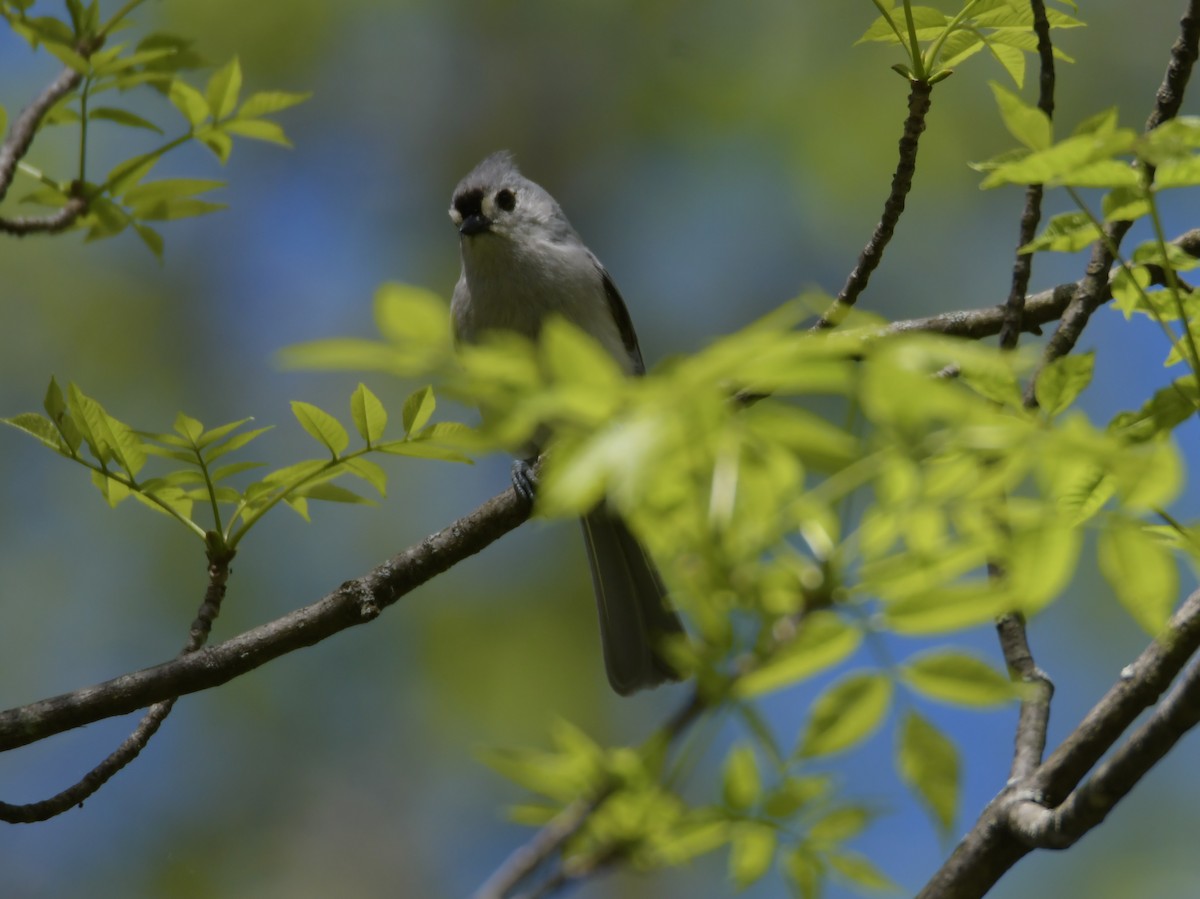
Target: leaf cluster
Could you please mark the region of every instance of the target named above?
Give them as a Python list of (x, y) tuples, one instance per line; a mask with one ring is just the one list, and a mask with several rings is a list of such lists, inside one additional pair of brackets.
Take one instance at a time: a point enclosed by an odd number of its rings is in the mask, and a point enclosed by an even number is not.
[[(146, 179), (163, 156), (195, 140), (209, 149), (222, 165), (229, 160), (234, 136), (291, 146), (281, 126), (271, 116), (305, 101), (311, 94), (270, 91), (242, 95), (243, 74), (236, 56), (209, 77), (202, 91), (187, 81), (188, 73), (208, 65), (187, 39), (165, 33), (151, 33), (134, 42), (112, 43), (110, 37), (128, 26), (128, 16), (142, 1), (134, 0), (107, 21), (101, 21), (98, 1), (68, 0), (66, 18), (31, 15), (32, 0), (4, 0), (0, 12), (11, 29), (35, 48), (43, 48), (81, 76), (78, 84), (53, 105), (39, 124), (41, 128), (68, 125), (80, 129), (78, 167), (73, 177), (54, 177), (22, 160), (18, 170), (39, 182), (39, 186), (23, 195), (20, 201), (59, 209), (78, 196), (86, 200), (85, 211), (72, 225), (86, 230), (88, 240), (108, 238), (132, 229), (157, 257), (162, 256), (163, 242), (155, 223), (206, 214), (226, 207), (203, 196), (224, 185), (220, 180), (189, 178)], [(122, 161), (97, 182), (88, 176), (87, 157), (90, 129), (98, 123), (164, 137), (155, 147)], [(125, 96), (142, 87), (166, 97), (182, 124), (169, 139), (163, 126), (131, 110)]]
[[(363, 445), (351, 450), (349, 434), (334, 416), (310, 403), (295, 401), (291, 408), (300, 425), (323, 449), (327, 456), (297, 462), (269, 472), (240, 488), (231, 479), (266, 464), (257, 460), (224, 461), (227, 455), (241, 451), (271, 428), (246, 429), (248, 417), (207, 430), (202, 423), (180, 412), (170, 432), (156, 433), (137, 430), (110, 414), (101, 404), (72, 383), (64, 393), (52, 377), (43, 405), (45, 414), (23, 413), (0, 421), (29, 434), (54, 451), (89, 470), (93, 483), (112, 507), (131, 497), (182, 524), (214, 550), (232, 553), (249, 530), (270, 510), (283, 502), (308, 521), (310, 500), (347, 503), (370, 503), (367, 497), (334, 481), (350, 476), (364, 483), (381, 496), (386, 494), (387, 474), (368, 454), (375, 453), (462, 462), (471, 461), (457, 447), (470, 429), (452, 422), (429, 423), (437, 405), (430, 386), (411, 393), (403, 408), (403, 438), (384, 439), (389, 415), (377, 396), (361, 383), (350, 397), (350, 414)], [(143, 471), (151, 458), (182, 466), (150, 477)], [(202, 524), (195, 516), (197, 503), (208, 509), (210, 520)]]

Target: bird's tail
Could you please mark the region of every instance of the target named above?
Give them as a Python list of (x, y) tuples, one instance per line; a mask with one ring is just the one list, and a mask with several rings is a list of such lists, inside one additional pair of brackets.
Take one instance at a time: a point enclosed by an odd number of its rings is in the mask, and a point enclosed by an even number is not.
[(605, 667), (610, 684), (617, 693), (624, 695), (680, 677), (663, 659), (658, 648), (664, 637), (684, 631), (680, 619), (666, 604), (664, 588), (660, 577), (644, 550), (621, 520), (603, 504), (583, 518), (582, 523), (598, 609)]

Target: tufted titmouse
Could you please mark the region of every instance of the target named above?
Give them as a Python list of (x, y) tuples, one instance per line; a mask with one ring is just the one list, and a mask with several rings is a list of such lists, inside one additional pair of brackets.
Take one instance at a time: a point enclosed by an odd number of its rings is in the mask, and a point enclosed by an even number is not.
[[(547, 315), (558, 313), (596, 339), (630, 374), (641, 375), (645, 368), (628, 310), (607, 272), (575, 232), (556, 201), (544, 189), (521, 175), (508, 152), (497, 152), (486, 158), (456, 186), (449, 214), (460, 235), (462, 270), (451, 305), (456, 340), (472, 344), (489, 330), (509, 330), (535, 339)], [(622, 520), (601, 504), (582, 521), (596, 599), (607, 675), (614, 690), (623, 695), (678, 677), (657, 652), (662, 637), (683, 631), (678, 616), (666, 606), (661, 578)], [(531, 499), (533, 485), (528, 461), (514, 463), (513, 480), (518, 491)]]

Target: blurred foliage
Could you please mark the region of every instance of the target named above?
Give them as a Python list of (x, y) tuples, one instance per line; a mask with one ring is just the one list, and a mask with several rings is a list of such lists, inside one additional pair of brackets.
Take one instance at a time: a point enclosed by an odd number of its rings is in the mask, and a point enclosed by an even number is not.
[[(739, 889), (755, 884), (775, 865), (796, 895), (815, 896), (828, 878), (867, 891), (894, 888), (874, 862), (848, 846), (879, 816), (814, 765), (865, 743), (894, 720), (896, 770), (944, 835), (959, 821), (963, 763), (955, 741), (908, 701), (914, 697), (977, 709), (1004, 706), (1020, 695), (1007, 677), (970, 652), (949, 645), (840, 671), (860, 647), (896, 633), (944, 639), (1013, 609), (1036, 614), (1059, 598), (1077, 570), (1084, 534), (1097, 534), (1102, 572), (1137, 625), (1157, 634), (1178, 597), (1178, 560), (1199, 558), (1197, 528), (1165, 514), (1183, 482), (1184, 463), (1170, 435), (1197, 410), (1196, 309), (1178, 274), (1196, 263), (1167, 243), (1160, 221), (1160, 190), (1193, 188), (1200, 179), (1196, 120), (1172, 122), (1143, 137), (1101, 112), (1056, 142), (1050, 122), (1006, 88), (995, 85), (1000, 119), (1024, 148), (981, 164), (987, 187), (1041, 181), (1052, 187), (1105, 189), (1104, 201), (1052, 219), (1026, 251), (1079, 251), (1097, 240), (1104, 221), (1146, 219), (1157, 233), (1122, 262), (1113, 291), (1119, 309), (1156, 320), (1187, 373), (1101, 427), (1077, 407), (1096, 365), (1090, 353), (1060, 359), (1039, 375), (1036, 411), (1020, 400), (1031, 357), (933, 337), (882, 338), (879, 321), (855, 315), (834, 335), (798, 331), (810, 305), (796, 302), (638, 380), (625, 379), (599, 348), (565, 322), (550, 321), (537, 345), (508, 336), (455, 354), (445, 305), (435, 294), (406, 285), (386, 284), (375, 297), (380, 340), (330, 339), (287, 350), (291, 366), (363, 369), (431, 382), (440, 394), (490, 411), (482, 432), (431, 420), (434, 388), (419, 386), (399, 408), (404, 438), (384, 439), (388, 408), (362, 383), (353, 393), (348, 417), (363, 445), (351, 451), (346, 425), (315, 403), (293, 402), (294, 415), (323, 457), (283, 467), (244, 487), (231, 487), (259, 461), (211, 464), (264, 432), (239, 420), (211, 430), (181, 413), (170, 433), (134, 429), (76, 386), (50, 386), (43, 411), (5, 419), (85, 469), (112, 506), (130, 495), (232, 549), (264, 512), (283, 501), (307, 518), (307, 499), (359, 502), (332, 479), (351, 474), (383, 493), (385, 474), (364, 455), (374, 451), (464, 462), (463, 452), (515, 447), (546, 426), (556, 435), (538, 494), (541, 514), (572, 518), (607, 496), (651, 548), (691, 626), (689, 639), (667, 648), (714, 717), (729, 711), (739, 730), (704, 798), (684, 798), (685, 762), (663, 730), (640, 745), (609, 748), (565, 720), (552, 726), (550, 748), (485, 752), (490, 765), (539, 797), (513, 811), (521, 823), (542, 824), (578, 801), (606, 799), (566, 849), (567, 863), (582, 871), (624, 860), (639, 870), (678, 865), (727, 846), (729, 879)], [(703, 5), (663, 3), (473, 4), (458, 33), (457, 59), (484, 68), (495, 53), (575, 57), (572, 78), (605, 83), (604, 104), (591, 107), (591, 126), (546, 139), (595, 147), (602, 131), (666, 135), (691, 117), (734, 130), (751, 120), (776, 132), (784, 146), (829, 140), (832, 153), (849, 152), (831, 128), (808, 134), (794, 112), (794, 35), (834, 14), (805, 4)], [(144, 87), (164, 94), (185, 123), (179, 136), (117, 164), (101, 181), (70, 177), (25, 170), (43, 184), (29, 199), (54, 207), (82, 189), (94, 204), (80, 224), (95, 239), (132, 227), (157, 254), (163, 249), (153, 222), (216, 210), (199, 197), (220, 183), (193, 178), (141, 181), (167, 152), (194, 140), (226, 162), (233, 135), (286, 143), (272, 115), (306, 96), (272, 91), (243, 97), (237, 56), (196, 87), (182, 75), (202, 63), (189, 41), (157, 35), (82, 55), (77, 48), (111, 29), (94, 5), (68, 4), (64, 20), (30, 17), (30, 2), (0, 6), (14, 30), (85, 77), (44, 124), (79, 128), (83, 148), (92, 123), (161, 134), (161, 126), (122, 105), (95, 106), (95, 94)], [(899, 6), (866, 30), (863, 40), (900, 44), (908, 76), (942, 77), (976, 52), (989, 50), (1019, 87), (1031, 41), (1022, 3), (972, 0), (955, 15), (919, 8), (906, 35)], [(283, 69), (310, 54), (339, 19), (327, 4), (294, 4), (284, 16), (274, 7), (212, 3), (170, 12), (223, 53), (241, 52), (243, 42), (275, 45), (257, 64)], [(833, 672), (784, 746), (764, 722), (762, 705), (773, 693)], [(487, 111), (526, 133), (569, 86), (501, 67), (502, 88), (532, 87), (532, 102)], [(595, 29), (628, 52), (627, 65), (613, 66), (602, 39), (582, 53), (561, 35)], [(664, 117), (661, 93), (646, 89), (646, 75), (682, 104)], [(144, 477), (148, 456), (183, 466)], [(217, 888), (184, 878), (177, 892), (207, 895)], [(809, 410), (823, 402), (845, 414), (840, 425)], [(732, 399), (743, 392), (769, 395), (747, 408)], [(197, 503), (212, 510), (212, 521), (193, 517)], [(1074, 16), (1055, 11), (1055, 25), (1075, 25)], [(401, 4), (432, 18), (448, 11)], [(856, 179), (853, 165), (833, 174)]]

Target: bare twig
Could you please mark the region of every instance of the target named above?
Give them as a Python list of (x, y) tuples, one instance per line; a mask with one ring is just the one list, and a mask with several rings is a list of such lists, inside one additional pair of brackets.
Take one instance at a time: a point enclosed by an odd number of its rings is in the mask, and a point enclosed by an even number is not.
[(15, 174), (17, 165), (27, 152), (41, 121), (51, 107), (80, 84), (83, 75), (67, 67), (56, 77), (30, 105), (26, 107), (13, 123), (8, 135), (0, 149), (0, 201), (4, 198)]
[(1011, 675), (1021, 682), (1026, 693), (1022, 696), (1015, 740), (1014, 754), (1010, 771), (1010, 782), (1023, 781), (1041, 764), (1045, 747), (1051, 700), (1054, 689), (1052, 681), (1035, 663), (1029, 647), (1024, 617), (1018, 612), (1003, 615), (997, 622), (997, 629), (1003, 654)]
[(80, 195), (75, 195), (70, 198), (64, 206), (55, 213), (40, 217), (32, 217), (0, 218), (0, 232), (18, 236), (24, 236), (37, 233), (58, 233), (71, 227), (87, 207), (87, 199)]
[(552, 820), (542, 828), (528, 841), (511, 854), (501, 866), (497, 868), (473, 895), (473, 899), (502, 899), (553, 855), (557, 854), (564, 844), (574, 836), (587, 821), (589, 817), (612, 793), (611, 786), (589, 800), (580, 799), (570, 804)]
[[(1006, 306), (1005, 321), (1000, 336), (1000, 347), (1007, 349), (1013, 349), (1018, 343), (1026, 294), (1032, 270), (1033, 253), (1021, 253), (1019, 249), (1033, 240), (1040, 220), (1043, 189), (1041, 183), (1027, 186), (1025, 202), (1019, 224), (1018, 249), (1014, 262), (1010, 294)], [(1054, 108), (1055, 70), (1050, 28), (1043, 0), (1030, 0), (1036, 35), (1040, 69), (1038, 108), (1052, 119)]]
[[(1113, 264), (1115, 251), (1132, 225), (1130, 221), (1113, 221), (1105, 226), (1103, 235), (1095, 245), (1079, 290), (1062, 317), (1059, 326), (1045, 347), (1041, 362), (1026, 390), (1025, 401), (1028, 406), (1036, 405), (1035, 387), (1037, 378), (1044, 367), (1072, 350), (1094, 311), (1107, 299), (1109, 270)], [(1190, 0), (1180, 23), (1180, 34), (1172, 46), (1171, 57), (1147, 124), (1148, 129), (1174, 117), (1178, 112), (1200, 45), (1200, 0)], [(1148, 171), (1146, 176), (1152, 178), (1153, 172)]]
[(314, 644), (346, 628), (373, 620), (382, 610), (428, 580), (485, 547), (526, 520), (531, 512), (528, 505), (511, 489), (357, 579), (349, 581), (319, 601), (224, 642), (153, 667), (130, 673), (106, 682), (0, 713), (0, 751), (21, 746), (98, 720), (127, 713), (170, 698), (217, 686), (291, 651)]
[(924, 81), (911, 81), (908, 102), (908, 111), (899, 145), (899, 159), (881, 218), (832, 308), (818, 321), (817, 328), (830, 328), (837, 324), (840, 312), (854, 304), (868, 284), (871, 274), (879, 264), (905, 206), (906, 198), (911, 188), (915, 169), (920, 136), (925, 129), (925, 121), (931, 102), (932, 85)]
[[(153, 704), (134, 730), (112, 753), (74, 785), (43, 801), (19, 805), (0, 802), (0, 820), (12, 823), (34, 823), (46, 820), (79, 805), (96, 792), (115, 774), (136, 759), (173, 708), (176, 696)], [(199, 650), (207, 640), (213, 622), (219, 613), (230, 571), (231, 554), (209, 555), (209, 580), (204, 599), (189, 632), (189, 637), (180, 653), (181, 657)]]

